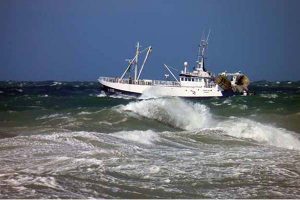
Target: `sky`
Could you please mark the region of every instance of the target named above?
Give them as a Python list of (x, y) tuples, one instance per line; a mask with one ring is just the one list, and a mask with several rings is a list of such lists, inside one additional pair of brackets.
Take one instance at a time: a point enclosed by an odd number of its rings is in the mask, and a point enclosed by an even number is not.
[(80, 81), (96, 81), (99, 76), (121, 76), (127, 65), (126, 59), (134, 57), (136, 41), (139, 41), (144, 48), (151, 45), (153, 50), (142, 74), (142, 78), (155, 79), (162, 79), (166, 72), (163, 63), (178, 69), (183, 69), (183, 62), (188, 61), (190, 70), (194, 65), (197, 58), (197, 49), (203, 32), (211, 30), (207, 52), (206, 68), (216, 74), (226, 70), (230, 72), (241, 71), (249, 76), (252, 81), (263, 80), (300, 80), (300, 0), (150, 0), (14, 0), (0, 0), (0, 80), (22, 80), (39, 81), (43, 80)]

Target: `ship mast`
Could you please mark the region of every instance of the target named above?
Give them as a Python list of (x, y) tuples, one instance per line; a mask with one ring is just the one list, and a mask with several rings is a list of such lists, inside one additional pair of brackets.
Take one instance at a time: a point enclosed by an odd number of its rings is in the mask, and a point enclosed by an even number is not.
[(139, 52), (140, 54), (139, 50), (140, 46), (138, 41), (137, 43), (136, 50), (135, 62), (134, 77), (134, 81), (138, 80), (137, 79), (138, 67), (138, 62)]
[(205, 61), (205, 51), (208, 45), (208, 41), (210, 34), (210, 29), (208, 33), (208, 34), (205, 40), (204, 34), (202, 34), (201, 41), (199, 45), (198, 53), (198, 57), (196, 62), (197, 64), (197, 68), (195, 69), (202, 71), (206, 71), (205, 66), (204, 59)]
[[(134, 67), (134, 75), (133, 80), (135, 84), (139, 79), (145, 64), (152, 50), (152, 47), (150, 46), (142, 50), (140, 50), (140, 45), (138, 41), (136, 47), (136, 52), (134, 58), (130, 59), (126, 59), (129, 63), (126, 69), (123, 73), (118, 82), (121, 82), (124, 77), (128, 71), (130, 74), (130, 70), (133, 65)], [(139, 55), (146, 51), (147, 51), (146, 55), (144, 59), (141, 67), (139, 73), (138, 70), (138, 65)]]

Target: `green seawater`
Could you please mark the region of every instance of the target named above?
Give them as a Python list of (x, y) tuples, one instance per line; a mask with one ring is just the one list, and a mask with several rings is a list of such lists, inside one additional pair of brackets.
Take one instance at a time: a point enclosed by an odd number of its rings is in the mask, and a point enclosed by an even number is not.
[(248, 96), (234, 96), (227, 98), (216, 98), (201, 100), (174, 98), (160, 98), (142, 99), (119, 95), (107, 96), (100, 90), (100, 85), (96, 82), (57, 82), (53, 81), (37, 82), (19, 82), (7, 81), (0, 84), (0, 198), (173, 198), (300, 198), (300, 82), (272, 82), (262, 81), (252, 83), (250, 89), (256, 95)]

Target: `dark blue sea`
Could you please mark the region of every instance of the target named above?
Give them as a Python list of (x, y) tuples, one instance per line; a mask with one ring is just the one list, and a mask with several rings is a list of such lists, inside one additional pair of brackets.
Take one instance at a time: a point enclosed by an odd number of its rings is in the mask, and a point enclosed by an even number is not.
[(235, 96), (227, 98), (215, 98), (203, 100), (196, 100), (176, 98), (152, 98), (148, 99), (117, 95), (107, 96), (100, 89), (98, 82), (58, 82), (54, 81), (36, 82), (21, 82), (7, 81), (0, 83), (0, 198), (300, 198), (300, 82), (273, 82), (263, 81), (251, 83), (250, 90), (256, 94), (252, 96)]

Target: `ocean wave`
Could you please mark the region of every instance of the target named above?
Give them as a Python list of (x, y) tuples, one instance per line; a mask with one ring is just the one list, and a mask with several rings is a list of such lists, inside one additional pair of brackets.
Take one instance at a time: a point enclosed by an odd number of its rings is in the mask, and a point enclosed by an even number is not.
[(158, 99), (152, 99), (144, 100), (137, 102), (132, 102), (124, 106), (120, 106), (122, 111), (130, 111), (138, 114), (145, 117), (157, 120), (166, 124), (168, 124), (181, 129), (187, 130), (191, 130), (203, 128), (208, 127), (211, 121), (211, 115), (207, 106), (197, 103), (190, 103), (178, 98), (160, 98)]
[(231, 118), (233, 119), (228, 119), (220, 122), (216, 124), (218, 128), (225, 131), (225, 134), (235, 137), (240, 138), (252, 139), (253, 140), (270, 145), (283, 148), (291, 149), (300, 150), (300, 141), (297, 137), (295, 133), (281, 128), (274, 127), (270, 125), (263, 124), (249, 119), (241, 118)]
[[(159, 121), (177, 128), (185, 130), (192, 130), (218, 127), (220, 130), (224, 131), (224, 134), (238, 138), (251, 139), (264, 144), (290, 149), (295, 149), (300, 150), (300, 141), (294, 132), (289, 131), (282, 128), (273, 127), (272, 125), (266, 125), (249, 119), (232, 117), (232, 118), (217, 119), (213, 116), (208, 107), (199, 103), (194, 103), (188, 102), (179, 98), (161, 98), (157, 99), (149, 99), (136, 102), (132, 102), (119, 108), (123, 111), (128, 111), (136, 113), (141, 116)], [(246, 106), (241, 105), (240, 109), (247, 109)]]
[[(281, 191), (280, 195), (274, 197), (299, 197), (297, 188), (300, 184), (296, 181), (300, 174), (295, 169), (294, 163), (298, 162), (298, 152), (291, 152), (284, 150), (255, 145), (242, 145), (245, 143), (239, 143), (240, 146), (222, 145), (213, 140), (209, 141), (210, 137), (196, 135), (193, 131), (165, 132), (157, 132), (150, 130), (144, 131), (123, 131), (111, 133), (91, 132), (85, 131), (63, 132), (8, 138), (0, 141), (3, 151), (0, 151), (0, 180), (3, 198), (34, 198), (38, 197), (45, 198), (122, 198), (126, 197), (149, 198), (181, 197), (186, 198), (201, 198), (204, 192), (206, 197), (215, 198), (231, 197), (240, 198), (245, 197), (254, 198), (261, 194), (261, 189), (269, 192), (271, 188), (279, 182), (284, 182), (283, 186), (275, 187), (274, 191)], [(232, 116), (230, 120), (239, 124), (246, 121)], [(216, 124), (215, 129), (219, 129), (217, 125), (224, 129), (225, 124)], [(222, 134), (219, 134), (221, 142), (227, 143), (231, 141), (222, 140)], [(204, 187), (205, 191), (199, 191), (199, 187)], [(273, 197), (265, 193), (266, 198)], [(248, 188), (255, 188), (254, 192)], [(186, 145), (173, 145), (173, 143), (180, 144)], [(195, 190), (195, 195), (190, 193)], [(258, 124), (250, 124), (254, 127)], [(233, 137), (245, 137), (236, 135)], [(235, 187), (241, 183), (241, 187)], [(262, 174), (269, 174), (263, 177)], [(229, 121), (227, 125), (231, 127)], [(242, 189), (243, 193), (239, 193)]]

